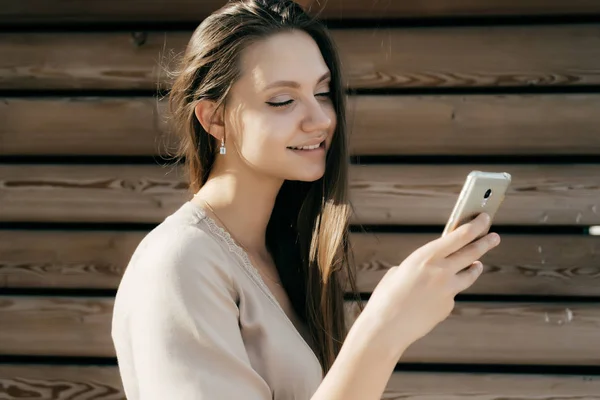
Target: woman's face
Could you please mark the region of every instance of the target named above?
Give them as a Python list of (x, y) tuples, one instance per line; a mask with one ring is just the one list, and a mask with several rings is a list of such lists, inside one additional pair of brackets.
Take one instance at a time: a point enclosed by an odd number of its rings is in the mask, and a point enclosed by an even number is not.
[(309, 35), (301, 31), (294, 31), (277, 34), (252, 44), (244, 50), (241, 59), (241, 78), (234, 84), (228, 98), (225, 119), (227, 155), (220, 157), (238, 157), (247, 165), (258, 173), (285, 180), (313, 181), (322, 177), (325, 170), (326, 152), (329, 148), (336, 125), (336, 116), (329, 92), (330, 88), (329, 70), (316, 43)]

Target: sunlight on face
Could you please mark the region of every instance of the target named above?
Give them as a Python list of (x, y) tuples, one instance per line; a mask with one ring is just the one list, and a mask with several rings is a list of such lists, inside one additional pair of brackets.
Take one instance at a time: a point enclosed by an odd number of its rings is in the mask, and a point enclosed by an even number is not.
[[(336, 124), (336, 116), (329, 94), (329, 70), (314, 40), (306, 33), (298, 31), (277, 34), (253, 44), (244, 50), (241, 60), (241, 77), (234, 85), (228, 100), (226, 128), (229, 142), (234, 141), (238, 153), (247, 165), (263, 175), (289, 180), (313, 181), (322, 177), (325, 170), (325, 158)], [(315, 149), (296, 150), (290, 148), (309, 145), (322, 146)]]

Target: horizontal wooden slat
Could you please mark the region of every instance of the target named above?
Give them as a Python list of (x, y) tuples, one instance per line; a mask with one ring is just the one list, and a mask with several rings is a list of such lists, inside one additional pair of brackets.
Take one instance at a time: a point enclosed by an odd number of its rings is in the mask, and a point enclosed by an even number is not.
[[(441, 1), (437, 0), (427, 0), (415, 2), (392, 1), (375, 3), (369, 0), (330, 0), (326, 2), (311, 0), (296, 1), (314, 13), (321, 11), (321, 17), (330, 20), (345, 19), (433, 17), (491, 16), (556, 15), (591, 14), (600, 13), (600, 7), (595, 0), (547, 0), (543, 2), (532, 0), (521, 1), (513, 0), (488, 0), (484, 1), (468, 0)], [(0, 10), (0, 22), (9, 26), (30, 23), (56, 24), (90, 22), (109, 22), (124, 21), (128, 22), (183, 21), (199, 21), (224, 4), (226, 0), (207, 0), (200, 2), (189, 0), (157, 0), (145, 2), (142, 7), (134, 1), (89, 1), (84, 4), (77, 2), (48, 3), (42, 0), (22, 0), (18, 2), (13, 2)]]
[(557, 398), (565, 400), (592, 400), (597, 396), (600, 379), (596, 376), (535, 375), (531, 374), (516, 375), (508, 374), (466, 373), (425, 373), (400, 371), (393, 373), (382, 398), (386, 400), (507, 400), (511, 399), (528, 400), (556, 400)]
[[(459, 303), (451, 316), (428, 335), (410, 347), (402, 358), (401, 362), (431, 362), (509, 364), (552, 364), (595, 365), (600, 363), (600, 308), (594, 304), (549, 304), (477, 303)], [(3, 323), (3, 328), (0, 332), (0, 354), (26, 355), (87, 356), (114, 356), (114, 351), (110, 334), (113, 298), (88, 298), (0, 296), (0, 319)], [(348, 303), (350, 322), (355, 318), (356, 305)]]
[[(350, 96), (348, 103), (348, 123), (352, 155), (473, 155), (558, 154), (562, 155), (585, 154), (600, 154), (600, 114), (596, 112), (600, 107), (600, 95), (563, 94), (559, 95), (545, 95), (405, 96)], [(166, 120), (165, 103), (149, 97), (110, 98), (7, 98), (0, 105), (0, 155), (163, 155), (174, 149), (173, 136), (169, 136)]]
[(6, 98), (0, 105), (0, 120), (4, 122), (0, 127), (0, 154), (9, 155), (128, 155), (132, 156), (143, 155), (166, 154), (169, 147), (166, 125), (164, 119), (163, 105), (153, 98), (76, 98)]
[[(356, 88), (474, 87), (540, 86), (600, 84), (600, 25), (573, 25), (415, 28), (411, 29), (387, 28), (333, 30), (332, 34), (339, 49), (349, 86)], [(146, 36), (142, 33), (133, 34), (123, 33), (36, 33), (2, 34), (0, 42), (0, 89), (142, 89), (155, 90), (159, 81), (164, 88), (169, 86), (163, 66), (171, 64), (173, 54), (183, 52), (191, 32), (151, 32)]]
[(526, 225), (591, 225), (600, 224), (600, 165), (573, 165), (411, 165), (353, 166), (350, 186), (355, 212), (354, 222), (374, 224), (445, 224), (468, 172), (472, 170), (497, 171), (506, 171), (512, 174), (513, 182), (495, 220), (495, 224)]
[(391, 29), (376, 29), (364, 31), (338, 31), (334, 34), (350, 86), (358, 88), (471, 87), (547, 86), (593, 84), (600, 82), (600, 25), (576, 26), (536, 26), (436, 28), (407, 30)]
[[(554, 400), (558, 398), (566, 400), (574, 400), (593, 399), (600, 391), (600, 378), (596, 376), (575, 376), (561, 375), (465, 373), (431, 373), (403, 371), (393, 373), (382, 398), (388, 400), (435, 400), (439, 399), (468, 400), (497, 400), (511, 398), (523, 400)], [(0, 397), (5, 400), (20, 400), (27, 398), (42, 400), (125, 400), (124, 394), (117, 367), (20, 365), (0, 365)]]
[(598, 365), (600, 361), (600, 337), (597, 333), (600, 326), (600, 307), (596, 304), (524, 304), (502, 303), (468, 303), (459, 303), (450, 317), (405, 352), (401, 361), (406, 362), (507, 364), (532, 364), (536, 365), (549, 364)]
[(356, 155), (529, 155), (537, 154), (554, 155), (596, 154), (600, 149), (600, 117), (596, 111), (600, 105), (600, 96), (588, 95), (505, 95), (501, 96), (483, 95), (468, 96), (457, 95), (453, 96), (352, 96), (348, 102), (348, 125), (351, 136), (351, 152)]
[(93, 356), (114, 356), (114, 349), (111, 337), (111, 322), (114, 299), (110, 297), (86, 298), (17, 296), (0, 296), (0, 319), (2, 326), (0, 333), (0, 354), (19, 355)]
[(53, 288), (116, 289), (133, 252), (147, 231), (142, 232), (62, 231), (0, 230), (0, 287), (11, 288), (33, 288), (38, 287)]
[[(495, 224), (528, 225), (600, 225), (600, 165), (352, 165), (350, 172), (350, 192), (355, 211), (352, 222), (363, 224), (424, 224), (443, 225), (449, 216), (467, 174), (472, 170), (496, 171), (505, 170), (513, 175), (513, 183), (495, 220)], [(6, 165), (0, 165), (0, 222), (125, 222), (154, 223), (159, 222), (189, 198), (184, 170), (174, 166), (108, 165)]]
[[(501, 246), (492, 250), (481, 259), (484, 264), (484, 272), (473, 286), (463, 293), (469, 294), (488, 295), (553, 295), (594, 296), (600, 295), (600, 238), (590, 236), (544, 235), (517, 235), (503, 234)], [(351, 237), (357, 270), (357, 288), (364, 293), (371, 293), (390, 267), (397, 265), (416, 249), (439, 236), (427, 234), (399, 234), (378, 233), (374, 234), (355, 234)]]
[(170, 49), (177, 51), (184, 49), (191, 33), (152, 33), (146, 37), (144, 33), (119, 33), (35, 33), (1, 34), (0, 51), (3, 56), (0, 60), (0, 89), (144, 89), (155, 90), (161, 79), (165, 79), (164, 70), (161, 66)]
[(430, 0), (421, 0), (417, 2), (396, 1), (380, 2), (376, 3), (370, 0), (356, 0), (352, 1), (338, 0), (329, 0), (325, 2), (318, 0), (299, 0), (298, 3), (302, 4), (308, 9), (314, 12), (320, 11), (325, 18), (330, 19), (404, 18), (427, 17), (454, 17), (477, 16), (518, 16), (588, 14), (595, 14), (600, 12), (600, 5), (593, 0), (577, 0), (571, 3), (564, 0), (548, 0), (541, 2), (534, 0), (519, 1), (515, 0), (454, 0), (450, 1)]
[[(0, 288), (78, 288), (115, 289), (134, 250), (147, 232), (117, 232), (0, 230)], [(502, 238), (502, 245), (484, 256), (485, 271), (475, 284), (464, 293), (473, 294), (600, 296), (600, 238), (588, 236), (552, 235), (513, 235), (505, 234)], [(357, 268), (358, 288), (362, 293), (370, 293), (390, 267), (398, 264), (417, 248), (434, 239), (436, 235), (424, 234), (354, 233), (351, 237)]]
[(0, 398), (4, 400), (96, 400), (126, 400), (117, 366), (92, 366), (80, 365), (76, 366), (56, 365), (20, 365), (0, 364)]

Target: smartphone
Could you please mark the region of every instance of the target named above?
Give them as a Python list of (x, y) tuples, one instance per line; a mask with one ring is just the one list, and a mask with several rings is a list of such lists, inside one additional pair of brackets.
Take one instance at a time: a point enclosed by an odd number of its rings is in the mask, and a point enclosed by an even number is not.
[(468, 175), (455, 205), (444, 229), (442, 236), (446, 235), (465, 223), (469, 222), (483, 212), (487, 213), (490, 217), (490, 222), (486, 230), (475, 239), (476, 240), (484, 236), (488, 233), (495, 215), (503, 201), (508, 188), (511, 182), (511, 174), (504, 172), (492, 172), (472, 171)]

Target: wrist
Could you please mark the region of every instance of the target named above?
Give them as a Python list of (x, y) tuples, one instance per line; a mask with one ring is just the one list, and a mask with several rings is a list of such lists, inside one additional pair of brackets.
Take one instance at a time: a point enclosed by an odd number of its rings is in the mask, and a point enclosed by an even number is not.
[(391, 362), (396, 363), (412, 342), (401, 334), (401, 332), (391, 332), (389, 328), (385, 325), (380, 317), (369, 312), (365, 309), (356, 319), (348, 333), (347, 339), (356, 343), (352, 345), (364, 346), (370, 351), (377, 353), (379, 357), (387, 359)]

